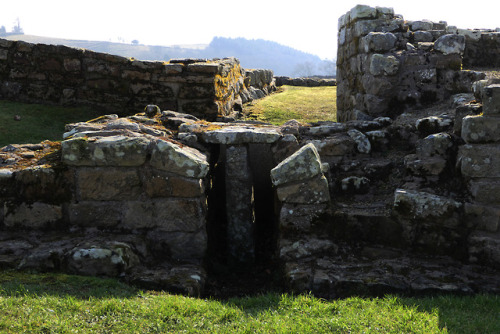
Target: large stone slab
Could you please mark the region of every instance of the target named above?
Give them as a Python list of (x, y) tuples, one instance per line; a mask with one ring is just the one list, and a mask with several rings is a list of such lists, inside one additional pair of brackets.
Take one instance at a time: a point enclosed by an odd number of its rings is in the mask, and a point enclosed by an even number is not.
[(175, 143), (163, 140), (159, 140), (154, 143), (154, 145), (150, 162), (153, 167), (160, 170), (166, 171), (187, 177), (196, 178), (202, 178), (206, 176), (209, 168), (209, 164), (205, 155), (197, 150), (186, 146), (182, 147)]
[(282, 136), (275, 128), (257, 127), (235, 126), (226, 126), (218, 129), (201, 132), (201, 138), (205, 143), (220, 144), (233, 145), (255, 143), (266, 143), (270, 144), (275, 142)]
[(481, 115), (477, 116), (467, 116), (463, 118), (461, 134), (463, 139), (468, 143), (477, 143), (500, 142), (500, 113), (499, 116), (485, 116)]
[(141, 166), (147, 159), (149, 140), (141, 137), (111, 136), (110, 137), (78, 138), (72, 138), (62, 142), (62, 160), (65, 164), (73, 166)]
[(309, 179), (322, 173), (322, 164), (317, 150), (314, 144), (310, 143), (305, 145), (291, 156), (284, 160), (271, 170), (271, 178), (274, 185), (278, 186), (286, 183)]
[(156, 199), (147, 201), (128, 201), (124, 203), (123, 219), (119, 227), (129, 230), (151, 229), (155, 229), (168, 232), (193, 232), (198, 230), (204, 226), (206, 222), (206, 209), (205, 205), (201, 199)]
[(486, 144), (482, 145), (478, 144), (468, 144), (462, 146), (459, 148), (458, 159), (462, 175), (467, 177), (478, 178), (500, 178), (500, 152), (498, 144)]

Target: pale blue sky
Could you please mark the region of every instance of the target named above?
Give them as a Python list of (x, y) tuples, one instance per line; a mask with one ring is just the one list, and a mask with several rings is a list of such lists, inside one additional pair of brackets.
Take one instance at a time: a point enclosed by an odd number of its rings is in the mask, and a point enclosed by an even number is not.
[(499, 12), (500, 8), (500, 0), (470, 1), (466, 6), (464, 1), (416, 0), (411, 1), (383, 0), (352, 1), (318, 0), (299, 1), (285, 0), (251, 0), (247, 1), (231, 0), (177, 0), (173, 1), (149, 0), (83, 0), (79, 1), (67, 0), (1, 0), (0, 23), (10, 30), (18, 17), (26, 34), (75, 39), (116, 41), (120, 38), (127, 42), (136, 39), (142, 44), (164, 45), (209, 43), (214, 36), (231, 37), (260, 38), (270, 40), (329, 59), (335, 58), (336, 48), (337, 20), (340, 16), (359, 3), (375, 6), (385, 6), (392, 7), (407, 20), (429, 19), (437, 21), (444, 20), (461, 28), (495, 28), (500, 26)]

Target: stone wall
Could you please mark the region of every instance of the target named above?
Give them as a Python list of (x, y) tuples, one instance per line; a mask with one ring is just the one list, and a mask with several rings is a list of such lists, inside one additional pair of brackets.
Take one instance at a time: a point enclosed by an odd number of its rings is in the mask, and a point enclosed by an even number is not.
[(206, 283), (230, 272), (252, 275), (257, 262), (271, 263), (277, 277), (293, 292), (312, 291), (322, 297), (336, 297), (362, 293), (368, 294), (442, 292), (499, 292), (499, 209), (497, 163), (498, 158), (498, 87), (480, 81), (475, 89), (484, 102), (479, 105), (472, 94), (458, 95), (437, 114), (434, 107), (414, 111), (394, 118), (382, 117), (370, 121), (328, 122), (306, 125), (292, 120), (281, 126), (205, 122), (189, 115), (147, 106), (146, 113), (124, 118), (109, 115), (90, 122), (68, 125), (62, 144), (46, 142), (34, 145), (9, 145), (0, 150), (0, 259), (3, 267), (43, 270), (57, 270), (90, 275), (118, 276), (142, 286), (194, 294), (202, 293)]
[(491, 68), (500, 67), (500, 28), (497, 28), (496, 31), (486, 30), (471, 30), (457, 29), (456, 32), (465, 36), (465, 48), (463, 58), (463, 64), (465, 68), (478, 67)]
[(392, 8), (373, 7), (358, 5), (339, 19), (337, 70), (338, 90), (337, 104), (339, 121), (358, 119), (370, 119), (380, 116), (392, 116), (402, 113), (407, 106), (424, 105), (444, 100), (457, 93), (470, 92), (471, 83), (482, 78), (480, 73), (462, 70), (462, 57), (465, 47), (465, 36), (456, 34), (456, 29), (449, 29), (445, 22), (415, 21), (405, 21), (401, 15), (395, 15)]
[(296, 86), (310, 87), (329, 86), (336, 86), (336, 79), (332, 79), (320, 78), (321, 79), (313, 78), (292, 78), (284, 76), (275, 77), (276, 82), (276, 86), (281, 86), (285, 85)]
[[(203, 59), (173, 59), (168, 62), (142, 61), (70, 47), (28, 43), (20, 41), (0, 40), (0, 98), (21, 101), (69, 105), (78, 104), (89, 105), (110, 112), (126, 115), (137, 113), (147, 104), (156, 104), (164, 110), (172, 110), (193, 115), (209, 120), (230, 115), (236, 110), (241, 110), (242, 100), (248, 101), (257, 97), (246, 90), (252, 86), (245, 86), (245, 70), (241, 68), (238, 60), (234, 58), (209, 60)], [(264, 81), (270, 92), (273, 88), (272, 71), (267, 71), (271, 73)]]

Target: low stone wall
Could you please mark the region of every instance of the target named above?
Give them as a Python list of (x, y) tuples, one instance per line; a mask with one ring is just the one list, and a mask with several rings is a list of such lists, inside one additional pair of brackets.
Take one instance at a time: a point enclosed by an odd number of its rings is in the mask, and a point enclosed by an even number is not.
[(280, 77), (275, 77), (276, 82), (276, 86), (281, 86), (285, 85), (296, 86), (310, 87), (329, 86), (336, 86), (336, 79), (327, 79), (305, 78), (293, 78), (282, 76), (278, 76)]
[(254, 83), (258, 86), (253, 88), (252, 78), (246, 79), (246, 72), (235, 58), (207, 60), (203, 59), (173, 59), (168, 62), (142, 61), (70, 47), (28, 43), (20, 41), (0, 40), (0, 98), (20, 101), (69, 105), (77, 104), (89, 105), (110, 112), (126, 115), (135, 114), (148, 104), (156, 104), (163, 110), (172, 110), (189, 114), (212, 121), (232, 114), (242, 108), (242, 103), (269, 93), (273, 90), (272, 71), (265, 71), (265, 80)]
[(465, 47), (465, 37), (449, 29), (445, 22), (415, 21), (405, 21), (401, 15), (395, 15), (392, 8), (373, 7), (358, 5), (339, 19), (337, 70), (338, 87), (337, 92), (337, 113), (339, 121), (359, 119), (369, 119), (381, 116), (392, 116), (402, 113), (407, 106), (424, 105), (444, 100), (455, 93), (470, 92), (471, 83), (481, 79), (485, 76), (480, 73), (462, 70), (462, 57)]

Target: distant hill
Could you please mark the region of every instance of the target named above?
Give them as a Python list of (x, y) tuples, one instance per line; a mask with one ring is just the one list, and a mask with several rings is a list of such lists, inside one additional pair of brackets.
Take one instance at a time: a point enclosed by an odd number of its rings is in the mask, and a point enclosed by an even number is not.
[(335, 65), (333, 61), (321, 60), (318, 56), (288, 47), (275, 42), (260, 39), (250, 40), (243, 38), (233, 38), (215, 37), (209, 45), (204, 44), (169, 46), (157, 46), (99, 41), (91, 41), (62, 39), (29, 35), (11, 35), (3, 38), (14, 40), (21, 40), (32, 43), (55, 44), (88, 49), (94, 51), (120, 55), (126, 57), (132, 57), (142, 60), (168, 60), (174, 58), (215, 58), (234, 57), (238, 58), (244, 68), (259, 68), (272, 69), (277, 76), (287, 76), (296, 77), (317, 75), (328, 76), (335, 75)]

